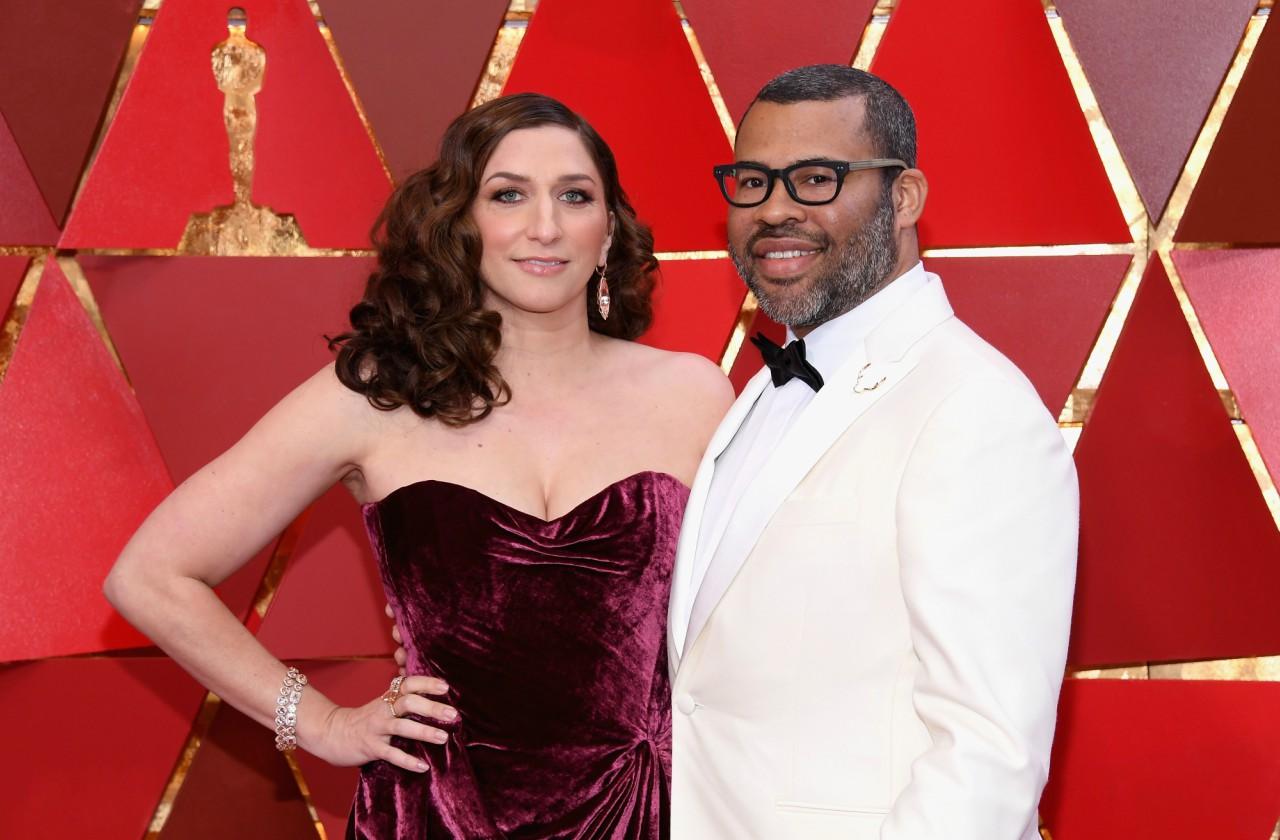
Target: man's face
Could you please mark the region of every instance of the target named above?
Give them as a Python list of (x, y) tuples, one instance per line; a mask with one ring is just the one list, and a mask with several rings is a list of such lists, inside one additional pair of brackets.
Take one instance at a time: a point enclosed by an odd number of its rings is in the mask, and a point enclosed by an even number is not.
[[(728, 218), (729, 249), (737, 268), (767, 316), (790, 327), (811, 328), (848, 311), (875, 292), (893, 271), (897, 260), (893, 203), (885, 188), (880, 169), (849, 172), (836, 199), (826, 205), (806, 206), (792, 200), (781, 182), (775, 183), (769, 199), (759, 206), (747, 208), (730, 207)], [(833, 101), (784, 104), (758, 102), (751, 108), (737, 135), (735, 160), (780, 169), (800, 161), (819, 159), (858, 161), (879, 156), (863, 129), (864, 105), (861, 97), (849, 97)]]

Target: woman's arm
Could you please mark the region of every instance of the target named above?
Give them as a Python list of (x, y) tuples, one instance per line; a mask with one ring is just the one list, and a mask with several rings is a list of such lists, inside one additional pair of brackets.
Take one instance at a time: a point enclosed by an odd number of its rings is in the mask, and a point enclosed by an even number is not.
[[(330, 366), (311, 377), (264, 416), (238, 443), (179, 486), (145, 521), (123, 551), (103, 586), (109, 600), (129, 621), (220, 698), (269, 728), (274, 728), (276, 701), (286, 670), (222, 603), (212, 589), (255, 555), (317, 497), (358, 466), (374, 440), (380, 419), (363, 398), (340, 385)], [(353, 765), (380, 758), (407, 769), (426, 770), (418, 760), (389, 745), (389, 734), (437, 743), (444, 741), (444, 732), (409, 720), (394, 718), (379, 698), (357, 708), (337, 707), (314, 686), (307, 687), (298, 706), (297, 739), (301, 747), (337, 765)], [(396, 711), (451, 721), (454, 711), (416, 694), (445, 692), (442, 681), (416, 676), (405, 681)], [(369, 687), (376, 697), (382, 686)]]

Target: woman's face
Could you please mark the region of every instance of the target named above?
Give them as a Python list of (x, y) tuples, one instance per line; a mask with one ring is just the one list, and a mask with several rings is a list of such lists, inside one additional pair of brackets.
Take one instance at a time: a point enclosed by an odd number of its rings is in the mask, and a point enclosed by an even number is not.
[(539, 313), (575, 311), (586, 317), (583, 295), (594, 268), (604, 263), (611, 241), (611, 222), (600, 173), (577, 133), (555, 125), (512, 131), (498, 143), (482, 174), (471, 214), (482, 239), (481, 275), (486, 287), (489, 307), (501, 310), (510, 308)]

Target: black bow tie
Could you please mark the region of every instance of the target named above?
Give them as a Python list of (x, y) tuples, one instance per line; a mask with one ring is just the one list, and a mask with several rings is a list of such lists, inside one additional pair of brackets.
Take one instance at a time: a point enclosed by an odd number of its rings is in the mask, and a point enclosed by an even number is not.
[(770, 369), (774, 387), (780, 387), (794, 378), (806, 383), (816, 392), (822, 388), (824, 381), (818, 370), (806, 360), (803, 338), (792, 341), (784, 348), (771, 341), (760, 332), (750, 340), (759, 350), (765, 363)]

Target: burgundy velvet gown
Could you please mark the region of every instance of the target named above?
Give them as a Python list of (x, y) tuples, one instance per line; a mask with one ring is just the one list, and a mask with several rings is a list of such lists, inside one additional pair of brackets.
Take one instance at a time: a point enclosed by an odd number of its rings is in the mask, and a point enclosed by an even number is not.
[(641, 472), (613, 483), (554, 520), (544, 521), (461, 485), (431, 480), (409, 484), (363, 510), (388, 597), (405, 638), (408, 673), (440, 676), (450, 685), (448, 702), (460, 711), (457, 724), (439, 726), (452, 732), (445, 746), (395, 738), (395, 745), (424, 760), (432, 769), (419, 775), (380, 761), (363, 766), (348, 827), (347, 838), (598, 838), (647, 840), (668, 837), (670, 774), (670, 697), (665, 642), (669, 582), (688, 488), (666, 473)]

